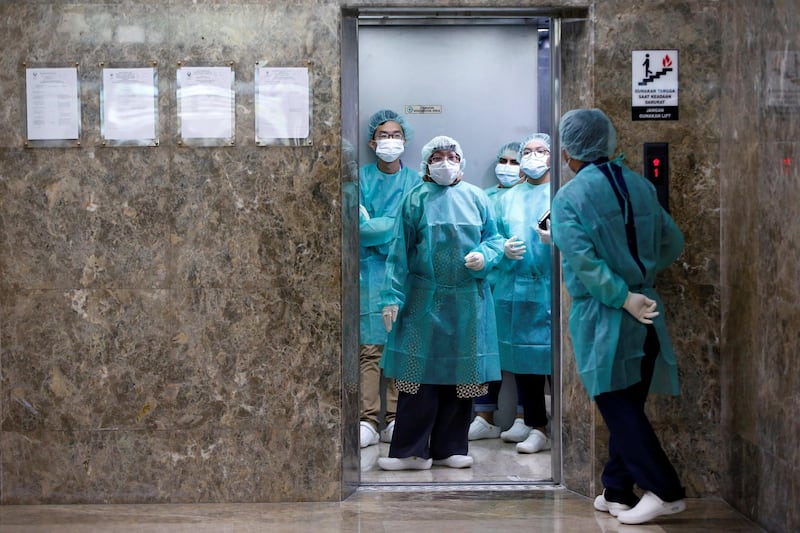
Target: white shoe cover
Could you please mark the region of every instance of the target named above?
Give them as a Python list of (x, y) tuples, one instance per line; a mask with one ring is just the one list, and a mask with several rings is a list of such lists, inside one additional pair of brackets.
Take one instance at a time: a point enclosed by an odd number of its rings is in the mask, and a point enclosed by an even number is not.
[(620, 512), (617, 517), (620, 523), (627, 524), (641, 524), (650, 521), (659, 516), (675, 514), (684, 511), (686, 508), (685, 500), (682, 499), (671, 502), (665, 502), (656, 495), (650, 491), (646, 491), (641, 498), (638, 504), (630, 510)]
[(468, 468), (472, 466), (474, 462), (473, 457), (466, 455), (453, 455), (443, 459), (433, 460), (433, 465), (450, 467), (451, 468)]
[(379, 436), (378, 433), (369, 422), (361, 421), (360, 424), (360, 447), (364, 448), (371, 445), (377, 444), (379, 440)]
[(522, 442), (528, 437), (532, 429), (532, 428), (524, 424), (524, 420), (520, 418), (515, 418), (513, 425), (507, 430), (500, 433), (501, 439), (506, 442)]
[(595, 498), (593, 505), (595, 510), (608, 513), (616, 517), (620, 512), (632, 509), (629, 505), (617, 502), (609, 501), (604, 498), (605, 492)]
[(498, 438), (501, 432), (501, 427), (491, 424), (482, 417), (476, 416), (469, 426), (468, 439), (469, 441), (476, 440)]
[(550, 442), (546, 435), (538, 429), (532, 429), (528, 437), (524, 441), (517, 444), (516, 447), (517, 452), (522, 453), (536, 453), (540, 451), (550, 449)]
[(386, 443), (391, 443), (395, 425), (395, 421), (393, 419), (380, 433), (380, 441)]
[(432, 458), (424, 459), (417, 457), (400, 458), (382, 457), (378, 459), (378, 465), (381, 469), (390, 471), (399, 470), (429, 470), (432, 465)]

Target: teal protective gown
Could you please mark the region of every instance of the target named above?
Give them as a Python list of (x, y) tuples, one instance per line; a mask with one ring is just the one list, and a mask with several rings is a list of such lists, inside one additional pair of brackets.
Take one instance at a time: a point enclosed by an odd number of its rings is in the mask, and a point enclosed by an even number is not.
[(623, 178), (628, 190), (634, 218), (639, 259), (644, 267), (644, 274), (634, 260), (627, 243), (625, 224), (619, 202), (609, 181), (594, 164), (587, 166), (557, 192), (552, 202), (551, 229), (554, 242), (562, 253), (565, 284), (572, 299), (569, 323), (579, 375), (591, 398), (601, 393), (626, 388), (641, 380), (640, 370), (647, 327), (621, 308), (629, 291), (641, 293), (656, 301), (660, 314), (653, 322), (662, 349), (657, 359), (650, 392), (678, 395), (678, 377), (676, 360), (665, 322), (666, 310), (654, 287), (656, 273), (670, 265), (679, 255), (683, 248), (683, 236), (671, 217), (660, 207), (654, 187), (646, 179), (622, 165)]
[[(489, 199), (495, 214), (496, 218), (498, 211), (500, 201), (505, 194), (513, 188), (506, 187), (498, 187), (497, 185), (483, 189)], [(499, 273), (496, 267), (489, 272), (486, 279), (487, 279), (493, 291), (496, 284)]]
[(552, 371), (551, 340), (551, 245), (541, 243), (535, 228), (538, 220), (550, 207), (550, 183), (533, 185), (526, 180), (502, 196), (497, 212), (499, 233), (505, 238), (515, 236), (525, 242), (526, 251), (521, 260), (512, 260), (504, 257), (495, 270), (498, 274), (494, 295), (501, 365), (502, 369), (513, 373), (549, 375)]
[[(423, 182), (412, 190), (404, 199), (388, 261), (385, 288), (382, 294), (382, 305), (399, 305), (400, 310), (383, 352), (381, 366), (386, 376), (411, 383), (460, 385), (477, 384), (499, 380), (501, 376), (498, 353), (494, 307), (491, 292), (485, 276), (501, 258), (503, 240), (497, 233), (495, 217), (485, 193), (477, 186), (461, 181), (451, 186), (441, 186), (431, 182)], [(485, 261), (484, 270), (474, 271), (465, 268), (464, 256), (473, 251), (483, 253)]]
[(402, 199), (408, 191), (422, 181), (418, 172), (408, 167), (403, 167), (397, 174), (383, 174), (374, 163), (361, 167), (359, 175), (359, 188), (360, 204), (365, 207), (370, 217), (368, 220), (362, 215), (360, 221), (360, 344), (385, 344), (387, 335), (381, 318), (380, 293), (385, 277), (385, 264), (389, 249), (389, 245), (394, 231), (395, 219), (399, 213)]

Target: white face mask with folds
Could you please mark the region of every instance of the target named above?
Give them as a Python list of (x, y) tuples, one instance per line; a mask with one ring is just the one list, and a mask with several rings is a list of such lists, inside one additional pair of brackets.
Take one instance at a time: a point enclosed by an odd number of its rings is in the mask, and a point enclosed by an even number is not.
[(505, 187), (509, 187), (517, 183), (520, 179), (520, 166), (518, 165), (504, 164), (498, 163), (495, 168), (495, 174), (499, 182)]
[(458, 177), (461, 170), (461, 162), (451, 162), (446, 160), (441, 162), (428, 164), (428, 175), (438, 184), (442, 186), (450, 186)]
[(404, 151), (404, 141), (400, 139), (383, 139), (377, 141), (376, 154), (382, 161), (389, 163), (398, 159)]
[(533, 153), (523, 157), (521, 163), (522, 171), (529, 177), (533, 179), (537, 179), (544, 175), (549, 169), (549, 167), (546, 162), (546, 158), (538, 157)]

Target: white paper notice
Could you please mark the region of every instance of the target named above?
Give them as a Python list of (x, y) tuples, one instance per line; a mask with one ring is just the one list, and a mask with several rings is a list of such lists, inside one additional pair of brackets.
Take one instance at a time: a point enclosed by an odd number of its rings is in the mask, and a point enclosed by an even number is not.
[(32, 140), (67, 140), (78, 139), (80, 135), (80, 101), (78, 91), (78, 77), (77, 68), (28, 68), (26, 72), (27, 124), (27, 139)]
[(307, 68), (275, 68), (265, 67), (256, 69), (256, 139), (306, 139), (309, 135), (309, 73)]
[(178, 87), (177, 94), (180, 125), (180, 134), (184, 139), (195, 138), (222, 138), (229, 139), (233, 137), (234, 110), (234, 71), (229, 67), (185, 67), (177, 69), (177, 79)]
[(156, 80), (154, 68), (104, 68), (103, 73), (103, 137), (109, 140), (151, 140), (156, 138)]

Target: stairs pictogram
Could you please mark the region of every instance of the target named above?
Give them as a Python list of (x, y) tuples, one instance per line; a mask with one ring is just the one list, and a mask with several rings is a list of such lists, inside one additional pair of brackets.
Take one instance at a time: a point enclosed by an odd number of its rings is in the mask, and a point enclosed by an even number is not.
[(639, 86), (643, 86), (659, 78), (667, 73), (672, 71), (674, 69), (671, 67), (665, 68), (658, 72), (647, 77), (642, 81), (638, 83)]

